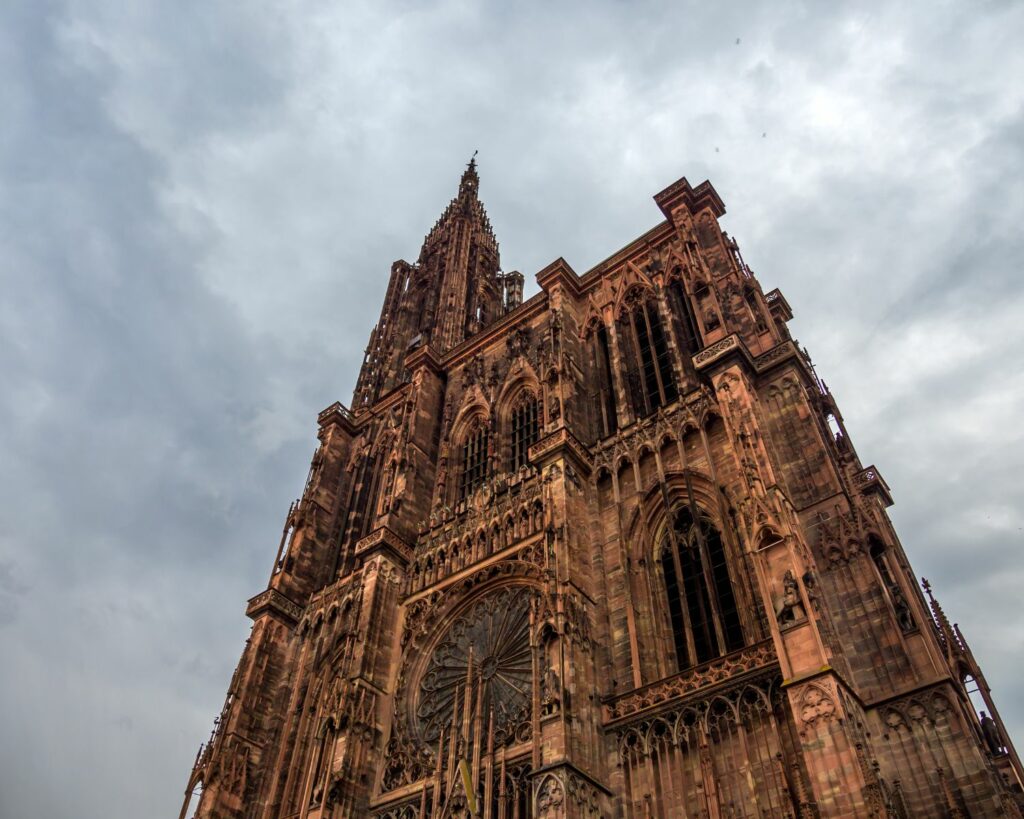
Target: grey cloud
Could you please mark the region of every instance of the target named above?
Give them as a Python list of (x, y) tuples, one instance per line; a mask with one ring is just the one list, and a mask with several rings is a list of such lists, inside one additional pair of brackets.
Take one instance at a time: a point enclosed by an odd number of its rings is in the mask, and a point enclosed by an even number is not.
[(174, 814), (197, 746), (208, 732), (247, 632), (243, 601), (264, 584), (284, 514), (306, 475), (317, 410), (350, 393), (393, 258), (415, 258), (422, 237), (453, 193), (462, 164), (479, 147), (483, 193), (507, 268), (531, 274), (560, 254), (581, 272), (659, 220), (651, 195), (684, 173), (694, 182), (710, 177), (730, 208), (725, 222), (766, 287), (780, 286), (798, 314), (793, 327), (837, 396), (861, 456), (880, 465), (895, 494), (894, 519), (916, 569), (931, 578), (949, 614), (962, 623), (1017, 738), (1024, 736), (1020, 584), (1024, 454), (1016, 420), (1024, 386), (1013, 352), (1024, 342), (1020, 311), (1022, 120), (1020, 4), (847, 4), (828, 9), (811, 4), (524, 4), (271, 2), (267, 3), (16, 0), (0, 8), (0, 102), (6, 115), (0, 141), (0, 366), (6, 387), (0, 395), (0, 649), (11, 672), (0, 678), (5, 727), (0, 748), (0, 815), (101, 817)]

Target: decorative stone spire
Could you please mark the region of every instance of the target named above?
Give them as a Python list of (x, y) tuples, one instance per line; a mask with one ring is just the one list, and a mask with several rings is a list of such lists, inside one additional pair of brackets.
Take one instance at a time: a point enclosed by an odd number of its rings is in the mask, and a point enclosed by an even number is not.
[(933, 595), (931, 584), (926, 578), (921, 578), (921, 584), (928, 598), (933, 617), (938, 630), (939, 636), (947, 655), (951, 662), (957, 657), (962, 655), (963, 651), (955, 629), (950, 623), (941, 606)]
[(380, 319), (372, 332), (353, 400), (353, 409), (357, 410), (372, 404), (382, 395), (409, 379), (403, 361), (413, 345), (430, 344), (437, 353), (445, 353), (505, 313), (505, 281), (501, 278), (498, 245), (483, 205), (479, 198), (479, 178), (474, 153), (461, 177), (457, 194), (449, 203), (425, 238), (416, 263), (411, 265), (403, 260), (395, 262)]

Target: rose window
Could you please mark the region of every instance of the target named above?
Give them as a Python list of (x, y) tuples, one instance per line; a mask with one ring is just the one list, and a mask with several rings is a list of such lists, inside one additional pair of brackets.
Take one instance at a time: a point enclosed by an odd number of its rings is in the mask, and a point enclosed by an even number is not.
[(430, 745), (436, 742), (442, 729), (450, 727), (454, 718), (461, 727), (466, 684), (469, 678), (474, 704), (481, 696), (484, 731), (493, 713), (496, 746), (528, 737), (532, 696), (532, 661), (529, 637), (529, 598), (525, 588), (513, 588), (496, 593), (478, 602), (452, 624), (435, 648), (419, 684), (416, 717), (421, 738)]

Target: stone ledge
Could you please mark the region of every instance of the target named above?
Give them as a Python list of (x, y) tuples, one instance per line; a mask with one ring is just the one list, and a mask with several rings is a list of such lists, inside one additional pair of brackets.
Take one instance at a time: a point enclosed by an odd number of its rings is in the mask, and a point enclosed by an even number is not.
[(565, 427), (561, 427), (543, 438), (529, 448), (528, 455), (530, 462), (540, 467), (547, 461), (560, 455), (571, 458), (586, 477), (590, 473), (593, 463), (589, 450), (582, 442)]
[(870, 465), (854, 476), (855, 487), (864, 494), (877, 494), (886, 508), (894, 504), (889, 487), (875, 465)]
[(628, 692), (606, 702), (605, 725), (612, 725), (647, 711), (654, 711), (677, 703), (688, 697), (707, 693), (723, 684), (732, 683), (751, 674), (777, 667), (778, 660), (772, 641), (766, 640), (682, 672), (676, 675)]
[(749, 368), (754, 369), (752, 357), (746, 347), (735, 332), (693, 355), (693, 365), (697, 371), (707, 371), (713, 366), (727, 360), (731, 361), (738, 360)]
[(338, 425), (352, 436), (356, 433), (352, 412), (339, 402), (341, 401), (337, 401), (320, 412), (317, 417), (318, 424), (321, 429), (331, 425)]
[(293, 624), (297, 624), (302, 615), (303, 607), (294, 602), (277, 590), (271, 588), (260, 593), (250, 599), (247, 604), (246, 615), (254, 620), (264, 613), (269, 611), (278, 614), (283, 619)]
[(355, 555), (364, 561), (376, 554), (381, 554), (403, 568), (411, 562), (413, 554), (411, 545), (386, 526), (382, 526), (370, 533), (356, 544)]

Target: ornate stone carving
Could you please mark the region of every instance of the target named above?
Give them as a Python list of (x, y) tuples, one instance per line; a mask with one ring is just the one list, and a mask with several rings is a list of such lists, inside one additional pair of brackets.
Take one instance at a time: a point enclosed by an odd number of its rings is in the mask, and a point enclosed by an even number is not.
[(820, 720), (826, 722), (832, 719), (836, 710), (836, 705), (830, 693), (820, 685), (812, 684), (807, 686), (801, 697), (799, 710), (800, 718), (805, 725), (812, 725)]
[(537, 819), (542, 819), (559, 815), (565, 798), (563, 785), (558, 777), (553, 774), (548, 774), (541, 782), (537, 790), (536, 805), (536, 813)]
[(426, 670), (419, 682), (416, 714), (419, 736), (427, 743), (435, 743), (443, 726), (450, 723), (454, 709), (459, 707), (457, 699), (468, 684), (482, 685), (484, 693), (484, 713), (493, 714), (496, 744), (500, 745), (528, 735), (532, 695), (532, 658), (529, 637), (529, 596), (526, 587), (512, 587), (486, 596), (453, 623), (435, 647)]
[(249, 600), (246, 613), (250, 618), (255, 619), (263, 612), (269, 610), (276, 612), (286, 620), (293, 623), (298, 622), (303, 612), (303, 608), (286, 597), (275, 589), (267, 589)]
[(796, 578), (792, 570), (787, 570), (783, 578), (782, 587), (782, 593), (776, 605), (776, 616), (779, 626), (785, 626), (797, 623), (806, 619), (806, 613), (800, 595)]
[(733, 350), (739, 348), (740, 344), (739, 337), (733, 334), (720, 341), (713, 344), (701, 351), (693, 358), (694, 366), (701, 368), (707, 365)]
[(756, 671), (772, 668), (778, 663), (772, 641), (765, 641), (706, 664), (688, 670), (662, 681), (647, 686), (614, 699), (607, 706), (608, 720), (617, 721), (635, 714), (667, 705), (700, 691), (721, 684), (730, 682)]

